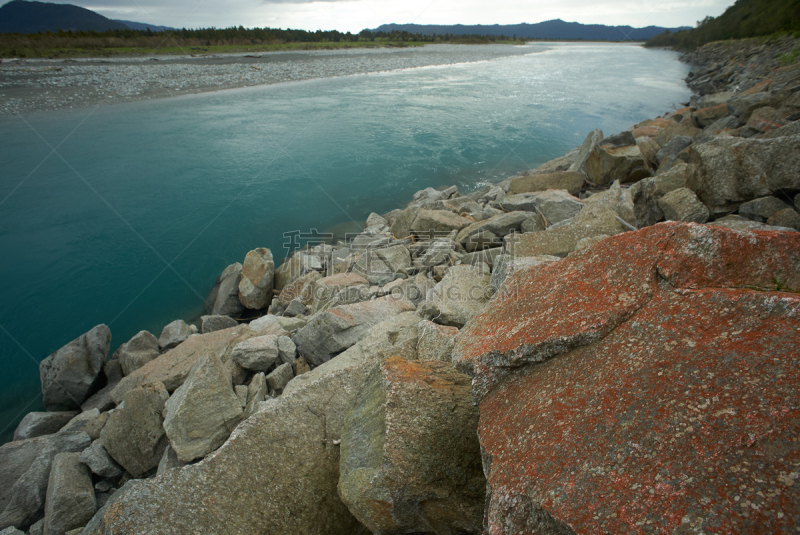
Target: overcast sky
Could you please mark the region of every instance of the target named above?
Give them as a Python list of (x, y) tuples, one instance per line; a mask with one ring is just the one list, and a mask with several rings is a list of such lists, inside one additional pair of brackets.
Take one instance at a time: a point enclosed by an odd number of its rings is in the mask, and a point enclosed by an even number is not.
[(110, 18), (186, 28), (235, 26), (333, 30), (357, 32), (365, 28), (374, 28), (386, 23), (446, 24), (499, 24), (534, 23), (557, 18), (574, 22), (640, 27), (654, 25), (670, 27), (692, 26), (707, 15), (719, 16), (734, 0), (323, 0), (319, 1), (301, 0), (48, 0), (84, 6)]

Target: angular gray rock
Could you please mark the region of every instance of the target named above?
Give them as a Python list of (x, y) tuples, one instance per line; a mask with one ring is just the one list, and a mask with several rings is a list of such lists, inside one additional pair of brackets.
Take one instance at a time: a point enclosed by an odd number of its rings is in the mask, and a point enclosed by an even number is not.
[(163, 473), (160, 477), (142, 481), (128, 489), (123, 488), (114, 495), (113, 501), (90, 522), (83, 534), (140, 533), (163, 535), (181, 533), (292, 533), (308, 535), (357, 534), (361, 528), (337, 495), (340, 429), (347, 403), (355, 388), (364, 378), (366, 372), (357, 368), (326, 375), (307, 387), (262, 404), (260, 410), (238, 426), (231, 438), (216, 452), (199, 463)]
[(444, 362), (451, 362), (451, 357), (454, 344), (454, 340), (459, 331), (458, 327), (445, 326), (436, 324), (428, 320), (421, 320), (417, 327), (418, 334), (417, 351), (417, 358), (422, 361), (434, 360)]
[(531, 199), (538, 213), (542, 214), (548, 226), (553, 225), (574, 217), (584, 206), (583, 202), (579, 199), (562, 190), (549, 190), (532, 195)]
[(687, 185), (709, 209), (712, 217), (730, 213), (743, 203), (753, 199), (773, 194), (779, 190), (800, 190), (800, 174), (796, 173), (800, 165), (800, 134), (772, 139), (746, 139), (731, 137), (720, 137), (703, 144), (693, 145), (690, 151), (690, 162), (698, 165), (700, 172), (693, 176)]
[(607, 137), (600, 141), (600, 145), (610, 148), (618, 148), (636, 145), (636, 141), (632, 132), (627, 130)]
[(181, 468), (187, 464), (179, 460), (174, 450), (168, 445), (165, 449), (164, 453), (158, 465), (157, 472), (157, 476), (161, 476), (168, 470), (175, 468)]
[(448, 233), (454, 230), (459, 230), (469, 225), (472, 221), (446, 210), (426, 210), (422, 209), (417, 215), (409, 229), (419, 236), (440, 236)]
[(233, 349), (231, 355), (233, 362), (246, 369), (256, 371), (265, 371), (271, 367), (280, 357), (280, 353), (278, 347), (278, 335), (271, 334), (248, 339), (236, 345)]
[(96, 409), (93, 409), (79, 414), (72, 419), (58, 432), (61, 434), (67, 434), (85, 432), (91, 436), (98, 430), (97, 426), (98, 422), (102, 422), (105, 416)]
[(766, 92), (762, 92), (750, 95), (738, 95), (727, 102), (730, 113), (734, 116), (739, 118), (741, 122), (746, 122), (754, 111), (763, 107), (770, 106), (775, 103), (776, 98), (773, 94)]
[(297, 350), (296, 346), (289, 336), (280, 336), (277, 341), (277, 346), (279, 354), (279, 358), (280, 362), (290, 364), (294, 362), (297, 357)]
[(399, 239), (402, 239), (410, 235), (411, 227), (422, 208), (414, 207), (409, 207), (397, 215), (391, 226), (391, 231), (392, 235)]
[(239, 283), (239, 299), (244, 306), (249, 309), (260, 309), (266, 307), (272, 300), (273, 296), (272, 292), (274, 279), (275, 265), (271, 251), (266, 248), (258, 248), (248, 252), (243, 263), (241, 279)]
[(248, 386), (247, 403), (244, 410), (243, 419), (249, 418), (252, 414), (256, 412), (259, 403), (265, 401), (268, 391), (264, 372), (256, 373)]
[(502, 239), (492, 232), (488, 230), (483, 230), (468, 237), (464, 243), (464, 247), (468, 252), (472, 252), (494, 247), (501, 247), (503, 242)]
[(586, 206), (569, 224), (550, 228), (546, 231), (513, 235), (506, 238), (506, 248), (513, 256), (532, 256), (549, 255), (563, 257), (576, 250), (578, 242), (585, 238), (601, 235), (609, 236), (630, 230), (628, 225), (614, 211), (590, 206)]
[(693, 143), (693, 139), (688, 136), (675, 136), (665, 145), (659, 150), (656, 156), (656, 160), (659, 165), (667, 159), (676, 156), (682, 151), (688, 147)]
[(481, 463), (481, 449), (477, 438), (478, 410), (472, 403), (470, 377), (459, 372), (449, 363), (434, 361), (417, 362), (391, 357), (380, 366), (375, 368), (350, 402), (342, 429), (339, 494), (352, 513), (373, 533), (481, 533), (486, 485)]
[(108, 326), (100, 324), (77, 338), (43, 360), (39, 366), (44, 405), (48, 411), (58, 411), (78, 409), (88, 397), (102, 369), (110, 348), (111, 334)]
[(58, 431), (77, 415), (78, 411), (60, 411), (58, 412), (30, 412), (21, 420), (14, 432), (13, 437), (13, 441), (24, 440), (54, 433)]
[(744, 203), (739, 206), (738, 213), (742, 216), (755, 221), (764, 222), (776, 213), (791, 207), (790, 205), (773, 196), (766, 196)]
[(187, 462), (204, 456), (221, 446), (242, 418), (243, 408), (233, 389), (230, 374), (216, 355), (206, 355), (197, 360), (186, 381), (173, 394), (165, 404), (163, 428), (179, 460)]
[(257, 332), (258, 336), (270, 335), (283, 336), (289, 334), (282, 324), (286, 321), (291, 320), (290, 318), (282, 318), (269, 314), (252, 321), (249, 325), (251, 331)]
[(47, 487), (44, 524), (44, 533), (48, 535), (63, 535), (69, 531), (78, 528), (83, 528), (96, 512), (96, 500), (90, 472), (84, 464), (80, 462), (78, 453), (60, 453), (54, 457)]
[(112, 397), (118, 404), (122, 402), (126, 393), (138, 386), (162, 383), (170, 391), (174, 391), (183, 383), (197, 359), (203, 354), (216, 354), (230, 369), (232, 375), (241, 373), (241, 368), (231, 361), (230, 356), (233, 348), (240, 342), (253, 337), (270, 333), (282, 335), (287, 334), (273, 316), (266, 316), (254, 321), (249, 325), (243, 325), (206, 334), (192, 336), (177, 347), (164, 353), (157, 358), (123, 379), (111, 392)]
[(322, 271), (323, 267), (318, 257), (305, 251), (299, 251), (290, 258), (288, 258), (275, 270), (273, 284), (275, 290), (281, 290), (301, 276), (313, 271)]
[(697, 197), (694, 192), (687, 188), (679, 188), (668, 193), (659, 199), (658, 203), (667, 221), (678, 221), (700, 223), (704, 223), (708, 221), (709, 217), (709, 212), (707, 208)]
[(683, 188), (688, 184), (692, 175), (697, 172), (695, 166), (680, 162), (665, 173), (641, 180), (629, 188), (632, 201), (636, 227), (641, 228), (652, 225), (664, 220), (664, 215), (657, 201), (667, 193), (676, 189)]
[(212, 315), (224, 315), (234, 317), (240, 316), (244, 308), (239, 299), (239, 284), (241, 279), (242, 265), (237, 262), (225, 268), (216, 281), (205, 302), (205, 313)]
[(622, 188), (618, 182), (614, 182), (606, 191), (593, 194), (584, 200), (585, 205), (613, 211), (624, 221), (633, 227), (636, 225), (635, 208), (632, 198), (631, 188)]
[(407, 268), (411, 267), (411, 257), (407, 248), (401, 244), (387, 247), (381, 247), (368, 250), (363, 253), (353, 268), (353, 273), (362, 277), (372, 285), (383, 285), (395, 279), (398, 275), (404, 276)]
[(433, 241), (430, 246), (421, 258), (422, 265), (430, 267), (448, 262), (452, 253), (455, 249), (455, 242), (447, 237), (443, 239), (438, 239)]
[(537, 232), (545, 230), (547, 228), (547, 224), (544, 219), (542, 215), (538, 213), (535, 213), (523, 221), (520, 227), (521, 232)]
[(668, 125), (662, 129), (656, 138), (656, 142), (663, 147), (673, 138), (677, 136), (686, 136), (694, 138), (701, 134), (703, 131), (696, 127), (693, 118), (689, 115), (685, 115), (680, 121), (676, 120), (670, 121)]
[(270, 390), (280, 394), (288, 383), (294, 376), (291, 363), (284, 363), (279, 366), (268, 375), (266, 377), (266, 382)]
[(114, 461), (100, 442), (96, 439), (90, 447), (84, 450), (80, 455), (80, 462), (86, 465), (93, 473), (105, 478), (110, 478), (117, 477), (123, 474), (123, 469)]
[[(309, 298), (306, 303), (314, 313), (334, 305), (343, 290), (355, 288), (352, 293), (356, 294), (367, 287), (368, 283), (367, 279), (356, 273), (342, 273), (318, 279), (309, 293)], [(380, 263), (385, 266), (385, 263)]]
[(164, 327), (158, 339), (158, 346), (165, 350), (171, 349), (183, 342), (194, 333), (190, 326), (186, 324), (183, 320), (179, 319), (170, 323)]
[(222, 315), (205, 315), (201, 317), (201, 327), (200, 332), (203, 334), (238, 326), (238, 322), (230, 316)]
[[(536, 212), (536, 206), (533, 200), (536, 197), (530, 193), (521, 193), (517, 194), (513, 194), (506, 196), (500, 204), (503, 210), (510, 211), (517, 211)], [(548, 188), (552, 190), (557, 188)]]
[(124, 397), (124, 407), (116, 409), (109, 414), (108, 420), (101, 433), (99, 441), (113, 459), (134, 477), (139, 477), (157, 466), (167, 444), (167, 440), (163, 427), (162, 411), (169, 396), (162, 382), (132, 389)]
[(284, 396), (289, 395), (312, 385), (327, 375), (353, 370), (357, 370), (365, 365), (371, 367), (382, 362), (392, 356), (400, 356), (408, 360), (413, 360), (417, 358), (418, 335), (418, 327), (422, 318), (416, 311), (408, 311), (396, 315), (370, 328), (364, 337), (357, 343), (333, 359), (313, 369), (302, 374), (296, 373), (295, 378), (291, 380), (284, 390)]
[(320, 365), (359, 341), (372, 326), (402, 312), (414, 310), (415, 306), (406, 299), (387, 296), (370, 301), (334, 307), (313, 316), (306, 325), (294, 335), (293, 340), (297, 347), (298, 353), (314, 366)]
[[(565, 190), (572, 194), (577, 194), (582, 188), (585, 181), (585, 177), (582, 173), (573, 171), (561, 171), (557, 172), (535, 173), (514, 177), (511, 181), (509, 187), (509, 195), (506, 196), (501, 203), (503, 205), (515, 202), (515, 199), (508, 200), (511, 197), (528, 192), (532, 192), (545, 191), (549, 189)], [(526, 208), (512, 208), (515, 210), (523, 210)], [(510, 207), (506, 210), (512, 210)]]
[(119, 362), (124, 375), (128, 375), (137, 369), (159, 356), (159, 341), (150, 332), (142, 330), (127, 342), (120, 347), (118, 353)]
[(772, 226), (788, 228), (791, 228), (795, 230), (800, 230), (800, 214), (791, 208), (786, 208), (775, 213), (767, 219), (766, 224)]
[(61, 432), (31, 439), (8, 443), (0, 447), (0, 472), (3, 478), (3, 483), (0, 487), (0, 529), (15, 526), (24, 529), (43, 517), (47, 487), (53, 459), (58, 453), (79, 452), (91, 445), (91, 439), (85, 432), (71, 433)]
[[(492, 267), (495, 259), (505, 249), (502, 247), (495, 247), (497, 248), (486, 249), (466, 254), (460, 258), (460, 264), (476, 266), (480, 264), (485, 264)], [(508, 238), (513, 235), (509, 235)]]
[(739, 231), (761, 230), (772, 231), (789, 231), (794, 230), (789, 228), (768, 226), (767, 224), (755, 221), (733, 214), (716, 219), (707, 224), (709, 225), (727, 228)]
[(588, 134), (581, 146), (574, 162), (570, 167), (569, 171), (584, 173), (586, 172), (586, 163), (595, 147), (601, 142), (604, 136), (602, 130), (596, 129)]
[(616, 147), (612, 142), (604, 145), (602, 141), (592, 148), (584, 165), (585, 171), (590, 180), (597, 185), (609, 185), (616, 181), (623, 183), (630, 183), (651, 175), (647, 162), (639, 147), (635, 144), (628, 146)]
[(283, 313), (287, 317), (294, 317), (298, 316), (305, 315), (309, 312), (306, 306), (299, 298), (295, 298), (287, 306)]
[(460, 328), (483, 308), (490, 298), (490, 276), (476, 267), (465, 265), (457, 265), (449, 269), (442, 280), (428, 294), (422, 306), (422, 312), (436, 323)]
[(234, 392), (238, 399), (240, 404), (243, 410), (247, 403), (248, 389), (247, 385), (237, 385), (232, 388), (234, 388)]

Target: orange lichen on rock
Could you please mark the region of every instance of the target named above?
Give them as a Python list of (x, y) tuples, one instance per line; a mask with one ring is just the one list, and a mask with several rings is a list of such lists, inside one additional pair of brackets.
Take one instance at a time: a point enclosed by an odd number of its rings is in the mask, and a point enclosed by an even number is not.
[(506, 284), (513, 286), (466, 326), (454, 349), (461, 366), (471, 370), (482, 417), (479, 432), (488, 478), (487, 527), (490, 534), (550, 532), (554, 533), (747, 532), (790, 532), (800, 521), (800, 445), (796, 440), (800, 426), (800, 371), (797, 348), (800, 320), (800, 234), (785, 232), (739, 232), (693, 224), (668, 223), (607, 239), (543, 270), (516, 272)]

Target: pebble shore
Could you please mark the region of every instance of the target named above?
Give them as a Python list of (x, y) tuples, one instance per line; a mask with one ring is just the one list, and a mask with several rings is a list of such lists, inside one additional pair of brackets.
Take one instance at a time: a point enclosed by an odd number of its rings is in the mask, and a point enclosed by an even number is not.
[(530, 47), (502, 45), (430, 45), (413, 48), (389, 48), (204, 55), (126, 57), (81, 59), (36, 59), (4, 58), (0, 64), (0, 115), (23, 114), (49, 110), (66, 109), (122, 103), (251, 86), (388, 71), (411, 68), (491, 60), (501, 57), (529, 54), (533, 51)]

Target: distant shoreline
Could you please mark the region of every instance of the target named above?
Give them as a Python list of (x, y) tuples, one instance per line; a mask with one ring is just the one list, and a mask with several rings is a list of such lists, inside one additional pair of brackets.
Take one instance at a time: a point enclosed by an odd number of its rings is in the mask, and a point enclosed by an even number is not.
[[(266, 52), (262, 54), (233, 54), (133, 57), (62, 59), (26, 59), (4, 60), (0, 65), (0, 115), (26, 114), (59, 110), (94, 107), (290, 82), (461, 63), (519, 56), (532, 53), (523, 46), (493, 45), (450, 45), (432, 44), (424, 47)], [(473, 47), (485, 53), (473, 58), (456, 53), (464, 47)]]

